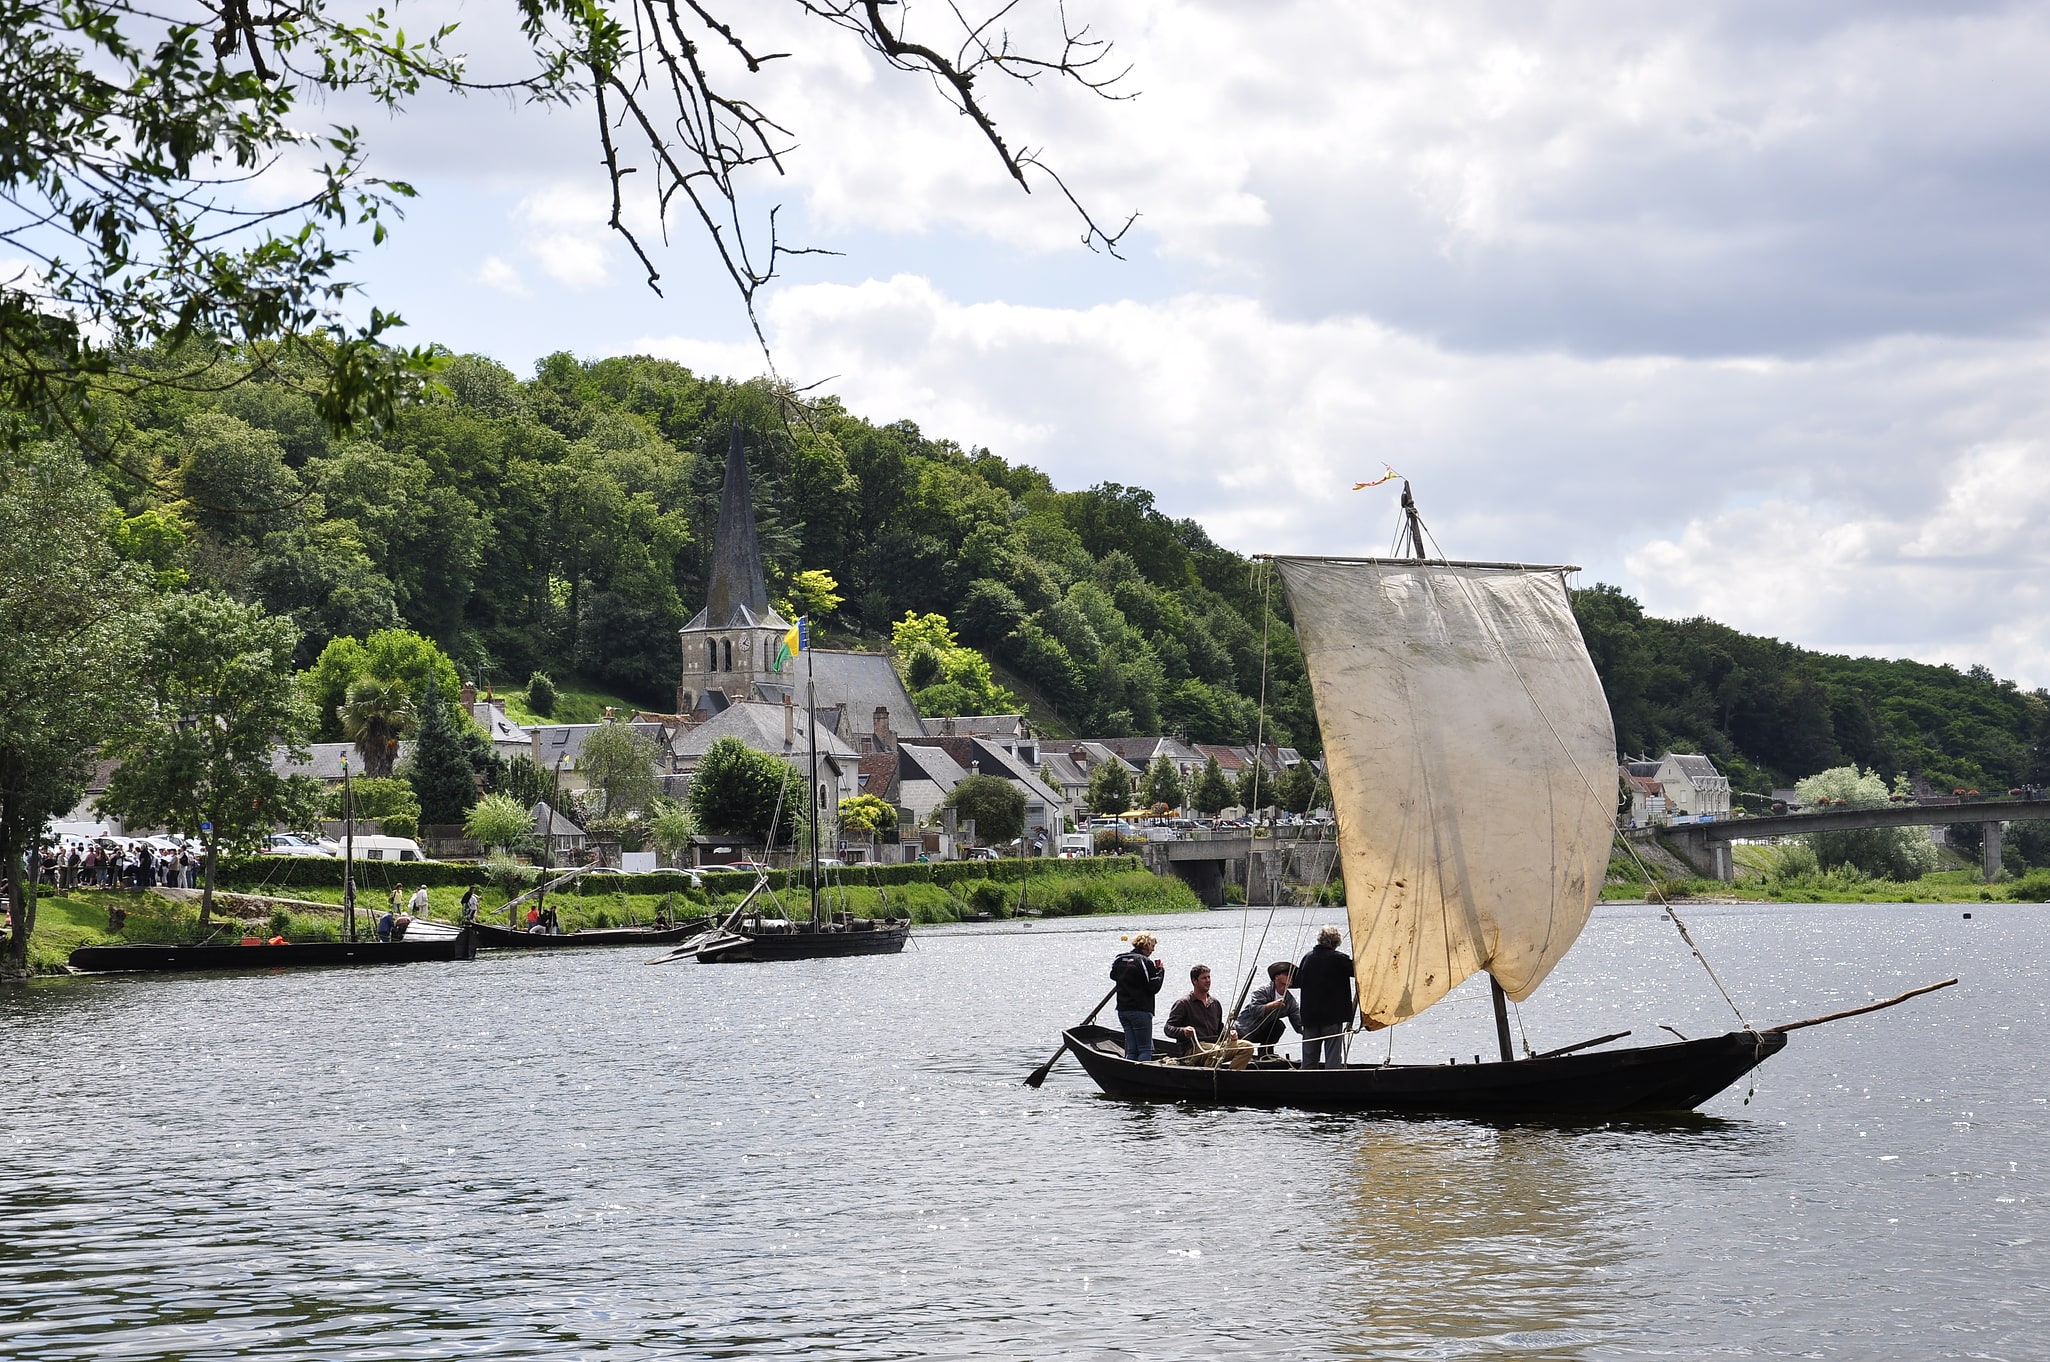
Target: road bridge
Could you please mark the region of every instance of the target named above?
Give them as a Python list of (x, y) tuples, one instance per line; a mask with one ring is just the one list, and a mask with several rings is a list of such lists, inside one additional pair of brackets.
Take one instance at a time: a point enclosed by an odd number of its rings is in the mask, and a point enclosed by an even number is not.
[(1331, 834), (1319, 839), (1256, 837), (1244, 832), (1201, 832), (1171, 841), (1147, 841), (1140, 850), (1148, 868), (1156, 873), (1173, 874), (1188, 883), (1208, 907), (1224, 906), (1224, 886), (1229, 883), (1245, 884), (1248, 903), (1275, 903), (1278, 884), (1289, 879), (1320, 880), (1335, 874), (1336, 840)]
[(1832, 831), (1909, 826), (1933, 826), (1976, 823), (1983, 827), (1982, 863), (1988, 881), (1998, 878), (2001, 868), (2001, 828), (2005, 822), (2050, 820), (2050, 797), (1937, 805), (1902, 804), (1670, 825), (1662, 829), (1643, 830), (1646, 836), (1654, 832), (1703, 874), (1725, 882), (1736, 879), (1730, 844), (1737, 839), (1750, 840)]

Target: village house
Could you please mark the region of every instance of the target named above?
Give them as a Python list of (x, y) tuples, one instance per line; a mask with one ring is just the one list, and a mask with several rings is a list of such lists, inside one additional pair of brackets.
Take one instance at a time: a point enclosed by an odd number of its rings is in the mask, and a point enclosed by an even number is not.
[(1668, 752), (1659, 761), (1655, 777), (1661, 788), (1669, 813), (1690, 815), (1699, 818), (1727, 818), (1731, 812), (1731, 788), (1729, 782), (1706, 756)]

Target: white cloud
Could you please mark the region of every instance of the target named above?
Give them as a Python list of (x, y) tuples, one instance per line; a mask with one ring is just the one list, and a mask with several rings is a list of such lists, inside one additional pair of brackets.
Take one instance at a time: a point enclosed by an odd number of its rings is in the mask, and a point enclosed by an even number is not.
[(513, 297), (530, 297), (531, 291), (518, 271), (498, 256), (487, 256), (479, 267), (476, 277), (477, 282)]
[[(1701, 613), (1817, 647), (1981, 660), (2050, 684), (2050, 626), (2024, 612), (2050, 556), (2050, 448), (2039, 438), (2050, 408), (2041, 380), (2050, 339), (2018, 344), (1903, 339), (1800, 362), (1465, 354), (1359, 319), (1282, 319), (1246, 297), (1198, 294), (1072, 310), (954, 301), (920, 278), (785, 289), (769, 305), (770, 336), (786, 372), (804, 380), (837, 374), (828, 387), (872, 420), (915, 419), (923, 428), (1039, 466), (1065, 488), (1112, 480), (1152, 488), (1169, 515), (1196, 517), (1220, 541), (1243, 551), (1380, 552), (1393, 534), (1393, 490), (1348, 491), (1388, 462), (1411, 478), (1440, 543), (1453, 555), (1579, 562), (1595, 577), (1627, 585), (1658, 613)], [(708, 372), (751, 372), (748, 351), (670, 338), (635, 343)]]

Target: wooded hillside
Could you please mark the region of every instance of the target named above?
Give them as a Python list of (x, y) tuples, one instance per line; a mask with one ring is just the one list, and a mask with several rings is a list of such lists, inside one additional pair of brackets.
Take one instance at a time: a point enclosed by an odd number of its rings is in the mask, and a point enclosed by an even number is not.
[[(1107, 736), (1181, 731), (1194, 741), (1245, 742), (1254, 738), (1261, 665), (1261, 592), (1249, 561), (1217, 547), (1196, 523), (1162, 516), (1146, 490), (1112, 485), (1061, 493), (1039, 471), (926, 435), (909, 421), (877, 426), (829, 399), (793, 404), (766, 385), (700, 378), (677, 364), (638, 356), (585, 362), (557, 353), (527, 381), (480, 357), (453, 358), (434, 393), (375, 439), (331, 441), (307, 396), (288, 384), (251, 378), (206, 395), (161, 391), (110, 410), (120, 460), (133, 475), (114, 488), (129, 516), (119, 535), (133, 557), (289, 616), (304, 632), (298, 662), (307, 666), (331, 638), (403, 624), (436, 639), (467, 674), (517, 686), (535, 669), (578, 673), (655, 709), (673, 705), (679, 629), (702, 602), (730, 422), (744, 426), (770, 595), (780, 597), (800, 571), (828, 572), (845, 602), (816, 620), (830, 641), (852, 635), (878, 647), (907, 611), (946, 615), (960, 635), (1034, 689), (1072, 730)], [(1267, 683), (1269, 739), (1319, 751), (1299, 652), (1276, 592)]]

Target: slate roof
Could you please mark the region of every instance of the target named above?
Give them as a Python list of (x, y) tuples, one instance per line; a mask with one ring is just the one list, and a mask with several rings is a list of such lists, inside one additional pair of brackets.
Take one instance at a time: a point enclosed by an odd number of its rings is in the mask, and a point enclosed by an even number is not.
[(1663, 758), (1663, 762), (1670, 762), (1697, 787), (1709, 782), (1723, 781), (1724, 777), (1714, 766), (1710, 759), (1701, 755), (1669, 753)]
[[(328, 783), (339, 783), (344, 779), (343, 759), (346, 754), (353, 774), (359, 777), (364, 774), (362, 761), (353, 744), (345, 742), (307, 744), (308, 758), (303, 761), (291, 761), (284, 746), (273, 747), (269, 764), (273, 772), (282, 776), (301, 775), (314, 777)], [(401, 741), (394, 764), (395, 768), (410, 759), (415, 745), (412, 741)]]
[[(969, 736), (956, 735), (909, 740), (900, 745), (900, 751), (914, 752), (923, 763), (926, 753), (934, 749), (943, 751), (960, 774), (958, 780), (977, 770), (982, 774), (1001, 777), (1022, 785), (1029, 796), (1044, 804), (1059, 806), (1062, 796), (1039, 779), (1035, 770), (995, 743)], [(951, 784), (943, 781), (945, 788), (951, 789)]]
[(808, 666), (813, 680), (816, 703), (823, 718), (829, 710), (845, 705), (844, 727), (839, 735), (855, 744), (862, 735), (872, 732), (874, 711), (879, 707), (888, 709), (892, 732), (898, 737), (926, 735), (930, 730), (920, 717), (890, 658), (883, 654), (817, 649), (799, 660), (789, 682), (757, 682), (754, 689), (759, 699), (778, 702), (787, 693), (802, 707)]
[[(737, 737), (752, 750), (802, 760), (809, 752), (807, 716), (801, 705), (790, 712), (790, 740), (786, 743), (784, 705), (754, 702), (733, 705), (673, 739), (670, 750), (679, 758), (694, 762), (722, 737)], [(850, 766), (857, 751), (821, 723), (817, 744), (819, 754)]]
[(544, 837), (551, 834), (556, 838), (584, 838), (585, 831), (559, 810), (553, 812), (551, 824), (550, 807), (546, 801), (536, 802), (531, 811), (533, 822), (533, 836)]
[[(552, 767), (560, 757), (566, 766), (574, 766), (585, 739), (603, 725), (594, 723), (573, 725), (537, 725), (527, 730), (535, 745), (533, 759), (542, 767)], [(651, 738), (659, 744), (666, 743), (670, 731), (664, 724), (648, 722), (632, 722), (628, 725), (635, 731)]]
[(528, 730), (510, 720), (501, 705), (496, 702), (479, 700), (472, 711), (472, 715), (485, 729), (492, 744), (531, 744)]

